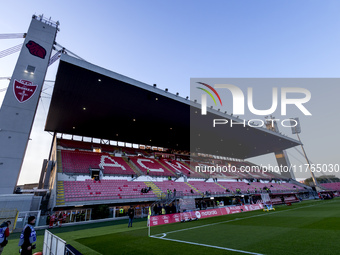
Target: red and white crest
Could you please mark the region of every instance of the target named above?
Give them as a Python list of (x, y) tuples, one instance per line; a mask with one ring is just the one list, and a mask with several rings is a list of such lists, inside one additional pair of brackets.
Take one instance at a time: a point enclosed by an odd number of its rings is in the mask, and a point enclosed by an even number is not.
[(23, 103), (29, 100), (34, 94), (35, 93), (38, 86), (39, 85), (33, 85), (33, 83), (29, 81), (25, 80), (19, 80), (21, 81), (15, 80), (14, 79), (13, 91), (16, 98), (20, 103)]

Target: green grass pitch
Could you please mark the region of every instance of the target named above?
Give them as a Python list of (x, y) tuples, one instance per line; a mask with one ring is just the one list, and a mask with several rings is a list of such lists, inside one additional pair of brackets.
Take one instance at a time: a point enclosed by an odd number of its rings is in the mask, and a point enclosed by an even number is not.
[[(84, 254), (149, 254), (163, 255), (168, 254), (280, 254), (340, 254), (340, 198), (326, 201), (307, 201), (289, 206), (277, 206), (275, 211), (266, 212), (260, 211), (248, 212), (205, 219), (191, 222), (170, 224), (151, 228), (152, 237), (148, 237), (148, 230), (145, 219), (136, 219), (132, 228), (127, 228), (127, 220), (106, 222), (101, 223), (58, 228), (51, 231)], [(19, 232), (10, 236), (9, 243), (5, 248), (3, 254), (18, 254), (18, 244)], [(42, 250), (44, 231), (38, 231), (37, 252)]]

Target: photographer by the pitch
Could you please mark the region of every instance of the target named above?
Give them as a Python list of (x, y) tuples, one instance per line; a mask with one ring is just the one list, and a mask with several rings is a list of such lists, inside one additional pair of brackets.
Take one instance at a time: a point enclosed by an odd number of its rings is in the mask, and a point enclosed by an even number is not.
[(8, 237), (10, 233), (9, 231), (9, 227), (11, 223), (11, 221), (4, 221), (0, 226), (0, 255), (2, 254), (4, 248), (7, 244), (8, 242), (7, 237)]
[(32, 255), (32, 250), (36, 248), (36, 245), (32, 243), (36, 242), (36, 232), (34, 229), (35, 222), (36, 220), (34, 216), (30, 216), (28, 219), (28, 223), (24, 228), (20, 236), (19, 245), (20, 247), (21, 245), (21, 255)]

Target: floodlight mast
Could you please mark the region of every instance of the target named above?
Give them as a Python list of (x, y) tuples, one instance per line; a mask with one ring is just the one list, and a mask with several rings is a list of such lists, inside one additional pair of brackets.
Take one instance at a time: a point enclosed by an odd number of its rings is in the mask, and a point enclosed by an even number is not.
[[(282, 150), (280, 151), (276, 151), (275, 153), (275, 157), (278, 164), (278, 166), (289, 169), (291, 170), (287, 172), (282, 170), (280, 174), (284, 177), (287, 178), (295, 179), (295, 176), (292, 170), (291, 169), (291, 164), (287, 153), (286, 150)], [(279, 133), (279, 131), (277, 123), (275, 117), (274, 117), (271, 115), (265, 117), (266, 121), (266, 127), (267, 129), (277, 133)]]
[(39, 16), (33, 15), (25, 40), (9, 83), (0, 111), (0, 172), (1, 176), (0, 181), (0, 194), (12, 194), (15, 190), (28, 143), (33, 123), (41, 93), (56, 36), (58, 30), (59, 22), (54, 22), (46, 19), (41, 15)]
[(311, 174), (314, 185), (317, 190), (318, 184), (318, 183), (312, 170), (311, 169), (310, 165), (311, 165), (306, 153), (304, 149), (303, 143), (302, 143), (300, 138), (299, 133), (301, 133), (301, 128), (299, 118), (292, 118), (291, 120), (292, 134), (296, 134), (301, 145), (302, 150), (305, 158), (307, 162), (308, 167)]
[(297, 133), (296, 132), (298, 139), (301, 144), (301, 146), (303, 153), (308, 165), (309, 170), (311, 174), (313, 182), (315, 186), (316, 189), (318, 187), (318, 183), (312, 170), (311, 171), (310, 162), (308, 158), (304, 149), (304, 147), (302, 143), (298, 132)]

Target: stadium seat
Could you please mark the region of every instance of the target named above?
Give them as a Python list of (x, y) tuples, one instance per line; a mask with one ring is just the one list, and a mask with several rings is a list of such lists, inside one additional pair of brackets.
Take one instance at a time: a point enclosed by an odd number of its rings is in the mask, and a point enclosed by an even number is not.
[(155, 159), (151, 158), (139, 157), (130, 157), (131, 161), (146, 175), (149, 168), (149, 175), (152, 176), (165, 176), (163, 177), (172, 176), (172, 177), (176, 176), (175, 174), (166, 167), (160, 163)]
[(129, 175), (136, 174), (131, 167), (127, 164), (123, 158), (119, 157), (114, 157), (107, 153), (98, 153), (94, 152), (80, 151), (62, 150), (61, 153), (62, 162), (62, 166), (63, 172), (68, 173), (82, 173), (89, 174), (91, 169), (101, 169), (104, 174)]
[[(66, 202), (101, 200), (129, 199), (139, 197), (156, 197), (152, 190), (147, 193), (141, 193), (141, 188), (148, 188), (144, 182), (131, 181), (125, 180), (104, 180), (100, 183), (101, 182), (94, 182), (90, 179), (83, 181), (64, 181), (64, 190)], [(90, 187), (90, 190), (87, 188)]]

